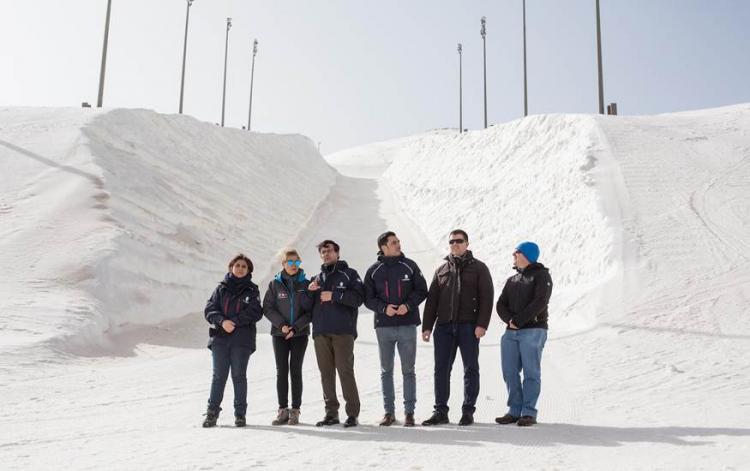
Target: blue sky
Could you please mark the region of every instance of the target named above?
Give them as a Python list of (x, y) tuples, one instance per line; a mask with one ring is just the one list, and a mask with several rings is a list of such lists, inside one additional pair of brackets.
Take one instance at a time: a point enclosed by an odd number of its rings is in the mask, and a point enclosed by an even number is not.
[[(488, 112), (490, 124), (518, 119), (523, 113), (521, 0), (454, 1), (426, 0), (277, 0), (196, 0), (191, 10), (184, 112), (207, 122), (220, 121), (225, 17), (234, 17), (230, 38), (226, 124), (237, 128), (247, 123), (252, 39), (258, 37), (253, 113), (254, 131), (308, 134), (326, 153), (348, 147), (437, 128), (458, 126), (458, 62), (456, 43), (464, 43), (464, 126), (475, 130), (483, 125), (481, 16), (487, 16)], [(617, 102), (621, 114), (651, 114), (750, 102), (750, 2), (742, 0), (601, 0), (605, 102)], [(96, 102), (106, 0), (0, 0), (0, 105), (79, 106), (82, 101)], [(104, 106), (148, 108), (167, 113), (177, 112), (185, 9), (185, 0), (113, 0)], [(594, 0), (527, 0), (529, 114), (556, 112), (595, 113), (597, 108)]]

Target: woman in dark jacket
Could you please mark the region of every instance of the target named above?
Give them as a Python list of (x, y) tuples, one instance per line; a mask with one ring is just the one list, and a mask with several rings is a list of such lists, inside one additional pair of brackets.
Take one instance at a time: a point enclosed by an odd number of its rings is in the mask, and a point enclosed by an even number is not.
[(253, 268), (251, 260), (243, 254), (238, 254), (228, 264), (228, 272), (219, 284), (208, 301), (204, 312), (205, 318), (212, 326), (209, 330), (208, 348), (212, 351), (213, 365), (213, 375), (207, 412), (203, 427), (212, 427), (216, 425), (227, 379), (231, 369), (235, 397), (234, 402), (235, 425), (243, 428), (246, 424), (247, 368), (250, 355), (255, 351), (256, 324), (263, 316), (258, 286), (251, 281)]
[[(277, 390), (279, 407), (276, 419), (272, 421), (272, 425), (297, 425), (299, 420), (302, 391), (302, 366), (310, 332), (312, 299), (305, 293), (310, 282), (305, 277), (304, 271), (300, 268), (301, 262), (298, 252), (293, 249), (283, 249), (280, 255), (282, 269), (269, 284), (263, 303), (264, 314), (272, 324), (271, 332), (277, 370)], [(292, 387), (292, 410), (288, 409), (288, 380), (291, 373)]]

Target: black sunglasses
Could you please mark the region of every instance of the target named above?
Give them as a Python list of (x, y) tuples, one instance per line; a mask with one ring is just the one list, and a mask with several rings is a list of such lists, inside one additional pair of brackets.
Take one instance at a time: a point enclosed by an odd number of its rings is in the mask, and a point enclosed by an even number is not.
[(449, 240), (449, 242), (450, 245), (458, 244), (462, 244), (466, 241), (463, 239), (453, 239)]

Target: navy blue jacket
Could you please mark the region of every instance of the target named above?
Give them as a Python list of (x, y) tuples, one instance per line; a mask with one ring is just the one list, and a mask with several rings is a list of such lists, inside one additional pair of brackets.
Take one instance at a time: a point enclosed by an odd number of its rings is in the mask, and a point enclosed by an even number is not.
[[(365, 305), (374, 312), (374, 327), (387, 327), (405, 325), (417, 325), (421, 323), (419, 312), (419, 305), (426, 299), (428, 291), (427, 284), (421, 271), (414, 261), (405, 257), (403, 253), (399, 256), (395, 257), (378, 256), (378, 261), (367, 270), (364, 282), (366, 293)], [(390, 317), (385, 314), (386, 309), (389, 304), (398, 306), (405, 303), (409, 311), (404, 315), (395, 315)]]
[[(365, 292), (363, 284), (356, 270), (349, 268), (345, 261), (340, 260), (331, 265), (321, 267), (321, 273), (313, 279), (322, 287), (316, 291), (307, 291), (313, 302), (312, 320), (313, 328), (313, 337), (325, 334), (341, 334), (357, 336), (357, 327), (358, 307), (364, 302)], [(332, 302), (321, 302), (319, 294), (323, 291), (333, 291)]]
[(300, 270), (293, 278), (280, 272), (270, 282), (263, 301), (264, 316), (272, 323), (271, 336), (284, 336), (280, 329), (285, 325), (292, 327), (295, 332), (294, 337), (310, 335), (309, 325), (311, 321), (312, 299), (306, 293), (310, 281), (306, 279), (304, 271)]
[[(263, 318), (259, 289), (251, 280), (251, 274), (239, 279), (228, 273), (225, 278), (217, 287), (207, 302), (204, 312), (204, 317), (212, 326), (209, 330), (210, 338), (208, 344), (209, 349), (216, 340), (231, 337), (241, 337), (241, 344), (246, 344), (255, 350), (256, 322)], [(232, 320), (235, 324), (235, 330), (231, 333), (225, 332), (221, 325), (224, 320)]]

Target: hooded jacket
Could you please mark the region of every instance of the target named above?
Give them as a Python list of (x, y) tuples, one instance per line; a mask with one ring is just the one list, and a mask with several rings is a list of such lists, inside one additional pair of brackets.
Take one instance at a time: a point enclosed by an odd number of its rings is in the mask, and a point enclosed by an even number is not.
[[(427, 296), (427, 285), (423, 275), (417, 264), (402, 253), (400, 256), (390, 257), (379, 255), (378, 261), (367, 270), (364, 281), (366, 293), (365, 305), (375, 313), (373, 317), (375, 327), (388, 327), (404, 325), (417, 325), (421, 323), (419, 311), (419, 306)], [(387, 316), (385, 312), (388, 304), (398, 306), (403, 304), (409, 309), (405, 315)]]
[[(255, 351), (256, 322), (262, 318), (263, 314), (260, 299), (260, 294), (257, 285), (253, 283), (251, 274), (239, 278), (228, 272), (218, 285), (207, 302), (204, 312), (204, 317), (212, 326), (209, 330), (210, 339), (208, 343), (209, 349), (217, 338), (239, 337), (240, 343), (249, 345)], [(223, 320), (232, 320), (235, 324), (235, 330), (229, 334), (222, 327)]]
[[(363, 303), (365, 296), (365, 290), (362, 282), (356, 270), (350, 268), (345, 261), (340, 260), (330, 265), (323, 265), (320, 273), (314, 279), (320, 286), (319, 290), (307, 292), (313, 303), (312, 315), (313, 337), (325, 334), (341, 334), (357, 336), (357, 326), (358, 308)], [(333, 291), (332, 300), (328, 302), (321, 302), (320, 297), (321, 291)]]

